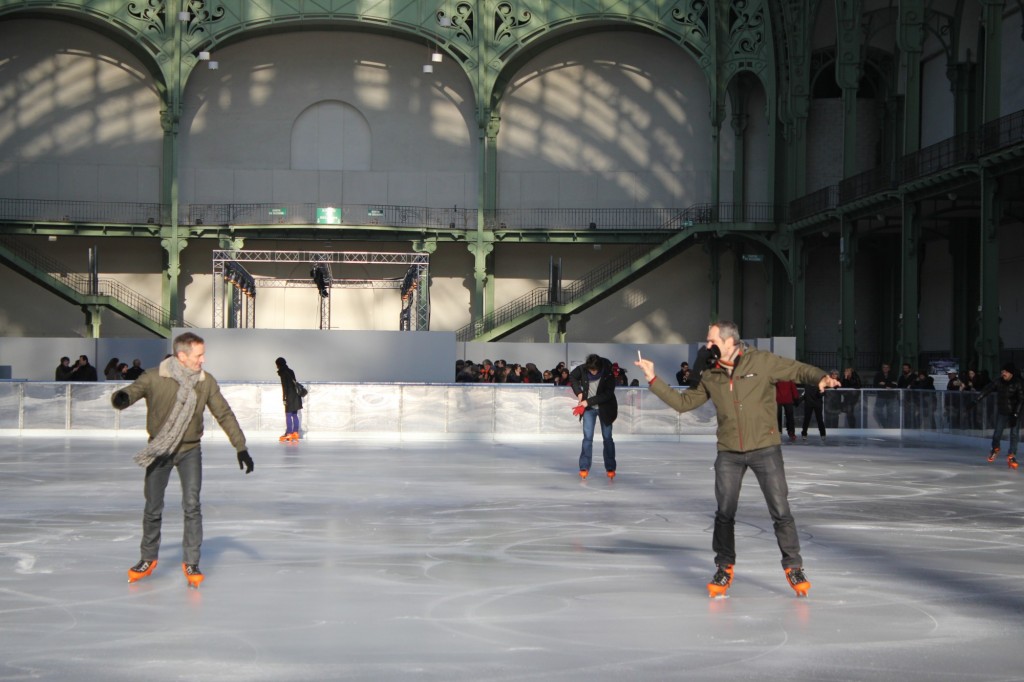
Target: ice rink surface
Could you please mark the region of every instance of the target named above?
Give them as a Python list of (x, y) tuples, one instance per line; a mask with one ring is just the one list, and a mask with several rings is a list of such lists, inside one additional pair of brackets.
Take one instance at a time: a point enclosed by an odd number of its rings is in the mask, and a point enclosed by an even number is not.
[(180, 487), (172, 474), (160, 564), (153, 576), (129, 586), (125, 570), (139, 558), (143, 471), (130, 460), (143, 438), (5, 437), (0, 442), (0, 680), (267, 681), (354, 680), (1024, 680), (1024, 474), (984, 460), (984, 449), (950, 443), (913, 443), (856, 437), (784, 446), (791, 496), (812, 593), (798, 599), (784, 580), (770, 520), (753, 474), (746, 476), (737, 523), (737, 574), (727, 599), (709, 600), (705, 586), (712, 573), (713, 443), (618, 442), (619, 476), (612, 484), (603, 477), (598, 436), (592, 480), (577, 480), (577, 441), (383, 443), (310, 440), (295, 444), (250, 440), (256, 471), (243, 476), (225, 440), (205, 443), (203, 587), (187, 590), (180, 566)]

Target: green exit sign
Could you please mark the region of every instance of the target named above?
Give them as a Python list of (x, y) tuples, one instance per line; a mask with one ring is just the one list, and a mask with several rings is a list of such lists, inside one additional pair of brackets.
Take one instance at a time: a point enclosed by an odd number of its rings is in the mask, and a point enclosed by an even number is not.
[(316, 224), (341, 224), (341, 209), (330, 207), (316, 209)]
[(271, 208), (269, 211), (269, 215), (274, 216), (287, 216), (287, 208)]

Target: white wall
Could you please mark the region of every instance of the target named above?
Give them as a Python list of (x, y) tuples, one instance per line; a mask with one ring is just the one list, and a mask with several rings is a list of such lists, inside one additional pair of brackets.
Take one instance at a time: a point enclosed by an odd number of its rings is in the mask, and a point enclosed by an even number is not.
[(142, 64), (127, 51), (93, 31), (70, 23), (28, 19), (4, 20), (0, 26), (0, 140), (0, 198), (144, 202), (158, 202), (163, 133), (160, 126), (160, 100)]
[(653, 34), (619, 32), (596, 34), (565, 39), (533, 58), (513, 78), (500, 106), (501, 126), (498, 139), (499, 206), (503, 208), (536, 207), (681, 207), (710, 199), (711, 135), (708, 85), (697, 64), (686, 51)]
[[(473, 93), (463, 72), (450, 59), (435, 66), (434, 74), (421, 73), (427, 49), (421, 44), (375, 34), (335, 31), (331, 32), (299, 32), (251, 38), (218, 51), (219, 70), (196, 69), (187, 84), (182, 141), (182, 201), (195, 203), (300, 202), (407, 205), (436, 207), (477, 205), (476, 144)], [(312, 108), (328, 105), (344, 106), (351, 120), (364, 119), (370, 140), (352, 131), (362, 126), (330, 126), (326, 120), (316, 141), (319, 147), (363, 153), (369, 148), (369, 167), (354, 169), (335, 158), (319, 158), (319, 168), (310, 168), (317, 159), (304, 154), (293, 158), (293, 142), (309, 145), (309, 126), (296, 124)]]

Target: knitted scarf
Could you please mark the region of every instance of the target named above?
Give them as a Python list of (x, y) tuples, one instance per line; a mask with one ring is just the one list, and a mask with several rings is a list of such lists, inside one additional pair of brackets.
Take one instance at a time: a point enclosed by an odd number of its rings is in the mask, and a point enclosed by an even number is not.
[(134, 460), (139, 466), (146, 468), (158, 457), (172, 453), (181, 442), (188, 424), (194, 415), (197, 402), (195, 387), (202, 376), (202, 372), (189, 370), (176, 359), (169, 359), (165, 365), (178, 386), (174, 407), (158, 432), (140, 452), (134, 456)]

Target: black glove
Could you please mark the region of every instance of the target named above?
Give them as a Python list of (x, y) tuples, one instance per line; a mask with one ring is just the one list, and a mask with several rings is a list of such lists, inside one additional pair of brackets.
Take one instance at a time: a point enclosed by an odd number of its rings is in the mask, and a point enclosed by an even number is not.
[(254, 470), (254, 463), (247, 450), (242, 450), (237, 453), (237, 458), (240, 470), (245, 468), (245, 473), (248, 474)]
[(721, 357), (721, 351), (717, 345), (713, 344), (708, 348), (709, 353), (707, 360), (707, 367), (712, 368), (716, 366)]
[(117, 391), (112, 396), (112, 405), (118, 409), (126, 409), (131, 403), (129, 395), (124, 391)]

